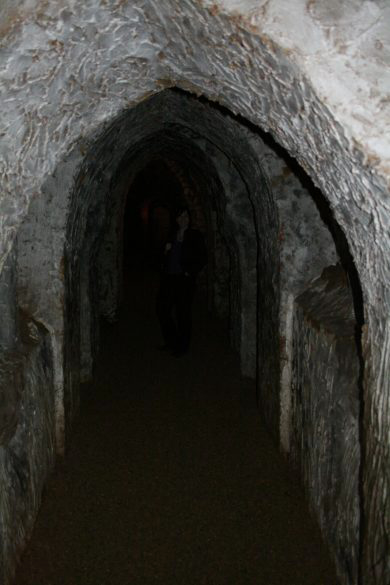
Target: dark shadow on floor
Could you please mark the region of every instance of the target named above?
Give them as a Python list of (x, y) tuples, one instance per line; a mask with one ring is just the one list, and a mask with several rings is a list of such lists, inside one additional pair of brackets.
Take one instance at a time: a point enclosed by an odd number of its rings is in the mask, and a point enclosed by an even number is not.
[(82, 408), (66, 459), (58, 465), (46, 492), (32, 541), (15, 580), (17, 585), (145, 585), (151, 584), (209, 585), (335, 585), (337, 581), (316, 527), (311, 520), (298, 483), (264, 430), (255, 407), (254, 383), (240, 378), (238, 358), (229, 347), (227, 332), (223, 325), (210, 316), (199, 299), (194, 312), (194, 339), (191, 353), (179, 359), (156, 350), (160, 340), (154, 307), (157, 279), (148, 272), (142, 272), (133, 283), (119, 322), (103, 329), (103, 345), (96, 373), (96, 382), (83, 388)]

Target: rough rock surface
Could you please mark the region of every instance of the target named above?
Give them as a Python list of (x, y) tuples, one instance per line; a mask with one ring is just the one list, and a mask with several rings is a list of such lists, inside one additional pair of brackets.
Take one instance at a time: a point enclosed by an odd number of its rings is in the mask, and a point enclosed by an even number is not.
[(319, 519), (320, 525), (334, 554), (342, 583), (356, 583), (358, 578), (359, 556), (360, 506), (359, 479), (361, 455), (360, 450), (359, 410), (361, 397), (359, 383), (360, 367), (356, 334), (356, 320), (354, 315), (352, 297), (344, 271), (338, 266), (330, 266), (297, 298), (294, 318), (293, 419), (292, 457), (301, 471), (312, 507)]

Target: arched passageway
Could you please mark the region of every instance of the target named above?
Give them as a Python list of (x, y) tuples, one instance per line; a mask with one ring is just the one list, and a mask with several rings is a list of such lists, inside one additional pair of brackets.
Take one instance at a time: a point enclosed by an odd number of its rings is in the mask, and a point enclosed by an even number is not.
[[(213, 259), (207, 277), (209, 304), (230, 318), (229, 335), (240, 356), (241, 370), (248, 377), (256, 375), (259, 407), (275, 440), (300, 468), (309, 496), (344, 583), (388, 583), (389, 483), (389, 353), (388, 112), (385, 59), (388, 54), (388, 7), (379, 2), (324, 3), (294, 0), (294, 9), (287, 11), (278, 0), (262, 3), (197, 0), (146, 0), (73, 3), (69, 1), (5, 0), (0, 12), (4, 16), (1, 79), (1, 170), (0, 295), (2, 324), (0, 334), (0, 489), (0, 569), (6, 582), (32, 529), (44, 486), (57, 452), (62, 454), (78, 405), (78, 384), (92, 374), (99, 344), (98, 315), (114, 320), (121, 296), (120, 228), (127, 186), (138, 172), (167, 149), (177, 171), (191, 168), (195, 178), (207, 177), (202, 204)], [(364, 301), (363, 349), (355, 360), (353, 298), (343, 271), (328, 268), (337, 262), (338, 248), (303, 184), (245, 121), (265, 130), (298, 161), (321, 190), (348, 243)], [(224, 113), (172, 91), (161, 91), (176, 86), (228, 107)], [(356, 485), (361, 454), (360, 502)], [(229, 112), (245, 117), (239, 123)]]
[[(319, 521), (326, 541), (333, 552), (339, 572), (353, 582), (358, 572), (360, 506), (359, 495), (360, 445), (359, 426), (359, 362), (354, 335), (353, 301), (343, 268), (334, 266), (340, 259), (329, 226), (337, 228), (330, 213), (325, 224), (310, 186), (304, 182), (291, 163), (265, 136), (230, 114), (181, 92), (168, 90), (128, 111), (112, 123), (86, 153), (61, 219), (66, 235), (64, 263), (64, 320), (55, 306), (47, 305), (47, 316), (59, 345), (64, 347), (64, 360), (53, 364), (63, 382), (57, 386), (57, 446), (68, 436), (78, 410), (80, 383), (93, 377), (99, 349), (99, 317), (115, 322), (123, 295), (123, 259), (125, 206), (138, 205), (134, 188), (140, 175), (161, 161), (176, 180), (178, 194), (163, 198), (166, 207), (175, 207), (179, 197), (189, 205), (197, 226), (204, 231), (210, 258), (204, 280), (210, 307), (229, 320), (229, 339), (239, 354), (242, 374), (256, 380), (259, 409), (270, 432), (302, 473), (312, 508)], [(149, 194), (138, 199), (151, 210), (158, 199)], [(49, 290), (48, 283), (42, 282), (39, 290)], [(316, 359), (306, 359), (307, 347)], [(51, 192), (57, 203), (62, 194)], [(341, 380), (344, 392), (338, 393)], [(341, 522), (339, 510), (345, 511)]]

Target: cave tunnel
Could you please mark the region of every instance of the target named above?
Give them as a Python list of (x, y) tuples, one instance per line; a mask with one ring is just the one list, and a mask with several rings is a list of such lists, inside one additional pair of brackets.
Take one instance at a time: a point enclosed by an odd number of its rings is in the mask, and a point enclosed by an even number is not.
[[(325, 199), (297, 164), (265, 134), (221, 108), (179, 91), (167, 90), (126, 112), (111, 124), (86, 153), (61, 220), (66, 233), (64, 265), (65, 305), (63, 329), (55, 334), (64, 338), (64, 382), (56, 388), (64, 408), (57, 412), (57, 448), (72, 436), (72, 426), (77, 418), (84, 384), (99, 374), (101, 318), (112, 324), (121, 319), (121, 307), (137, 305), (133, 297), (139, 268), (156, 272), (175, 209), (184, 203), (190, 209), (194, 226), (203, 233), (208, 248), (208, 264), (199, 277), (199, 292), (207, 309), (226, 322), (226, 336), (239, 356), (241, 375), (253, 382), (245, 400), (257, 405), (260, 419), (289, 459), (292, 468), (301, 472), (311, 509), (317, 516), (325, 541), (336, 557), (339, 569), (355, 580), (358, 568), (360, 508), (359, 480), (360, 468), (360, 410), (361, 350), (353, 301), (360, 294), (346, 240), (336, 223)], [(153, 314), (156, 283), (151, 279), (141, 296)], [(126, 327), (139, 336), (145, 325), (128, 317)], [(191, 368), (202, 370), (203, 358), (194, 352)], [(156, 331), (149, 341), (151, 348), (158, 345)], [(53, 306), (52, 318), (55, 323), (57, 311)], [(140, 347), (141, 354), (149, 349)]]
[[(0, 138), (0, 584), (63, 583), (227, 583), (385, 585), (389, 583), (390, 390), (388, 85), (389, 7), (383, 2), (293, 1), (288, 10), (279, 1), (177, 0), (89, 0), (83, 3), (36, 0), (5, 0), (1, 3)], [(203, 234), (209, 259), (198, 277), (193, 309), (193, 336), (189, 354), (177, 358), (157, 349), (161, 339), (155, 308), (162, 251), (177, 206), (188, 206), (194, 227)]]

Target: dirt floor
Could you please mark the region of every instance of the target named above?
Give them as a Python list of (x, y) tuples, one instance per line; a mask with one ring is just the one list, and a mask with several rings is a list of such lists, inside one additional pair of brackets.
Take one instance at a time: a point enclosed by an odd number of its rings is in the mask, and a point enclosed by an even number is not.
[(152, 583), (190, 585), (336, 585), (337, 580), (316, 526), (311, 519), (299, 484), (265, 431), (256, 408), (254, 383), (240, 378), (238, 357), (229, 347), (225, 326), (209, 315), (199, 298), (194, 309), (194, 337), (191, 353), (178, 359), (157, 349), (160, 340), (154, 305), (156, 280), (145, 272), (132, 285), (118, 324), (103, 327), (102, 347), (94, 383), (83, 387), (82, 407), (65, 459), (59, 463), (47, 488), (33, 537), (15, 580), (15, 585), (147, 585)]

